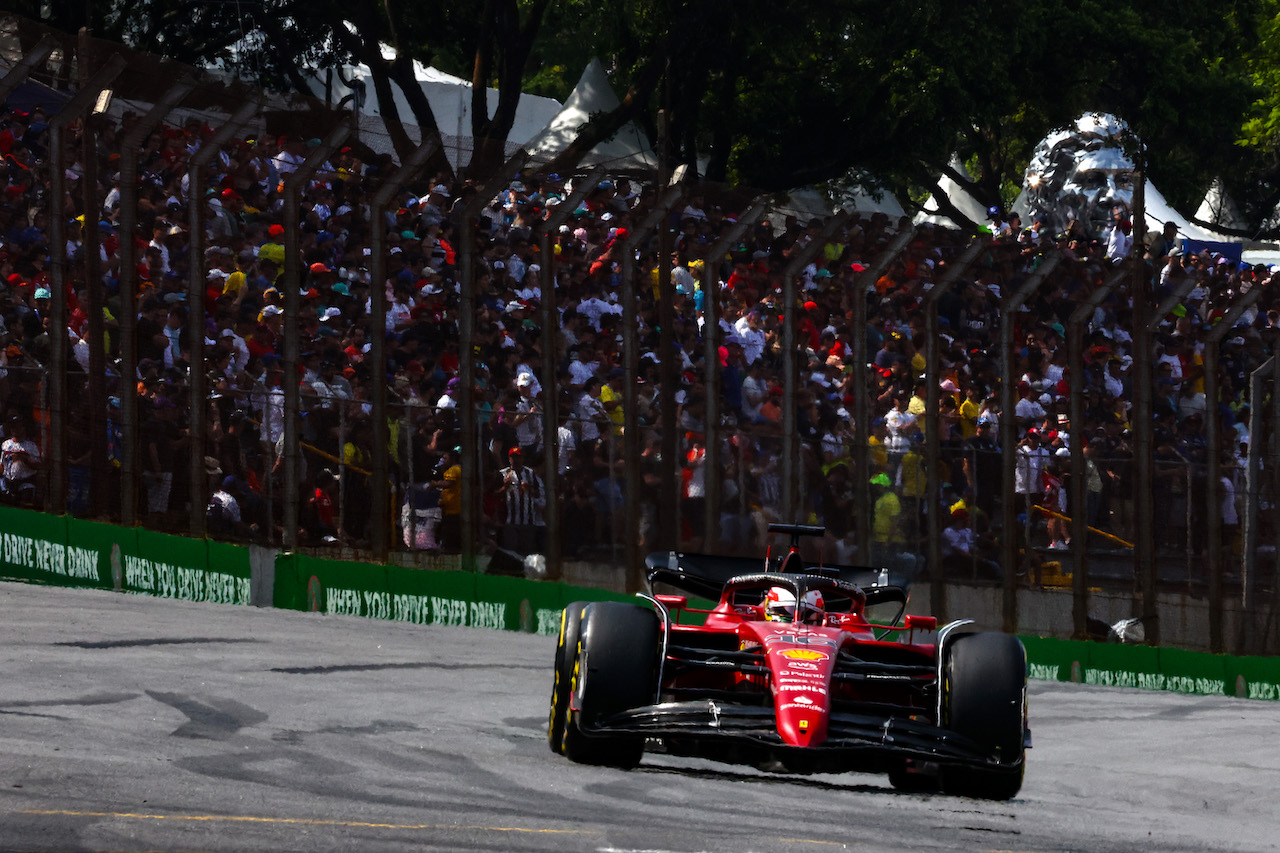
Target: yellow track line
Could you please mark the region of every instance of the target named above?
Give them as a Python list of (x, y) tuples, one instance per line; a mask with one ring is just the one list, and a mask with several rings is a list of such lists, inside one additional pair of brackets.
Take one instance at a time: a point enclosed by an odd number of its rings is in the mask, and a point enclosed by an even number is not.
[[(17, 813), (35, 816), (60, 816), (165, 821), (257, 823), (370, 829), (479, 831), (558, 835), (599, 835), (602, 831), (593, 829), (547, 829), (474, 825), (428, 824), (405, 824), (319, 819), (262, 817), (229, 815), (192, 815), (70, 810), (47, 810), (27, 809)], [(770, 840), (809, 845), (847, 847), (847, 843), (798, 838), (779, 838)]]
[(462, 831), (466, 830), (540, 834), (596, 834), (594, 830), (558, 829), (542, 829), (522, 827), (506, 827), (474, 825), (428, 824), (406, 824), (295, 818), (280, 818), (230, 815), (174, 815), (122, 812), (107, 812), (64, 810), (23, 810), (21, 814), (39, 816), (60, 816), (110, 818), (160, 821), (165, 820), (203, 822), (227, 822), (368, 828), (411, 830), (447, 830)]

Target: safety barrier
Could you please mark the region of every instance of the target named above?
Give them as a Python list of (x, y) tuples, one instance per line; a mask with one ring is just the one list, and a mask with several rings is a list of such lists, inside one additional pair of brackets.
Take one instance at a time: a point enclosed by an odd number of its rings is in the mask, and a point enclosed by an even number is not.
[(1280, 700), (1280, 658), (1249, 657), (1213, 654), (1166, 648), (1032, 637), (1022, 637), (1028, 656), (1031, 678), (1106, 686), (1138, 688), (1204, 695), (1223, 695), (1257, 699)]
[[(241, 604), (258, 603), (284, 609), (353, 615), (422, 624), (474, 627), (556, 635), (563, 606), (574, 600), (629, 600), (621, 593), (560, 583), (446, 570), (437, 571), (327, 559), (299, 553), (265, 554), (255, 573), (251, 548), (208, 540), (180, 537), (0, 506), (0, 578), (67, 587), (96, 588), (194, 601)], [(1032, 679), (1280, 701), (1280, 658), (1219, 655), (1175, 649), (1024, 636)], [(255, 594), (250, 587), (270, 570), (267, 591)]]
[(279, 555), (276, 559), (274, 605), (280, 608), (368, 617), (423, 624), (476, 627), (551, 635), (558, 634), (561, 610), (572, 600), (625, 600), (627, 596), (601, 589), (574, 587), (565, 584), (456, 571), (438, 571), (330, 560), (296, 553)]
[(0, 578), (58, 586), (96, 588), (201, 602), (249, 604), (251, 597), (249, 549), (205, 539), (195, 539), (115, 526), (8, 507), (0, 507)]

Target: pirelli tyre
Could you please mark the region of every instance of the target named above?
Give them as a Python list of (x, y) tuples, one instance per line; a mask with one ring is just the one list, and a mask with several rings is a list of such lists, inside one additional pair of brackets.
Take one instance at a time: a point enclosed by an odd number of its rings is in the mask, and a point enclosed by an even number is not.
[(1019, 792), (1023, 778), (1025, 749), (1027, 664), (1025, 649), (1014, 635), (989, 632), (962, 635), (948, 645), (943, 673), (942, 725), (984, 746), (999, 764), (990, 767), (946, 766), (941, 770), (941, 784), (944, 793), (995, 800), (1009, 800)]
[(570, 604), (563, 609), (558, 643), (555, 655), (553, 691), (550, 702), (548, 729), (548, 742), (551, 750), (559, 755), (562, 751), (573, 670), (577, 652), (582, 614), (590, 602), (578, 601)]
[(644, 746), (642, 737), (593, 732), (594, 725), (626, 709), (652, 704), (655, 700), (660, 634), (658, 616), (648, 608), (618, 602), (597, 602), (586, 607), (581, 619), (577, 650), (572, 669), (570, 705), (564, 730), (562, 751), (571, 760), (578, 763), (601, 765), (630, 769), (640, 762)]

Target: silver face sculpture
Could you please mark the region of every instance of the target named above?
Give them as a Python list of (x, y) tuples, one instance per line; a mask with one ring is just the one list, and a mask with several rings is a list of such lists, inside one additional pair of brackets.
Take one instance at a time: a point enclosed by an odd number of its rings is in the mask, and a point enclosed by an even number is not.
[(1072, 221), (1076, 221), (1092, 237), (1103, 237), (1117, 219), (1130, 219), (1135, 178), (1133, 161), (1121, 147), (1130, 135), (1126, 123), (1110, 114), (1090, 113), (1081, 117), (1069, 128), (1051, 133), (1039, 143), (1025, 173), (1024, 190), (1030, 220), (1041, 219), (1056, 232), (1066, 231)]

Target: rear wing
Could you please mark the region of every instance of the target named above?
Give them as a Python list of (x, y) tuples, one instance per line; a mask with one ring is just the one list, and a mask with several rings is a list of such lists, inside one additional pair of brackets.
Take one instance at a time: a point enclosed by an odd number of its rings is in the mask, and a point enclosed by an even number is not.
[[(668, 551), (650, 553), (645, 560), (647, 576), (651, 592), (658, 583), (666, 584), (694, 596), (718, 600), (726, 583), (732, 579), (747, 575), (777, 573), (785, 554), (769, 559), (725, 556)], [(899, 579), (886, 575), (887, 583), (879, 582), (885, 570), (879, 567), (838, 565), (832, 566), (806, 565), (803, 572), (831, 578), (859, 587), (866, 593), (868, 604), (905, 597), (905, 584), (897, 583)], [(879, 590), (895, 590), (893, 594), (878, 595)]]

